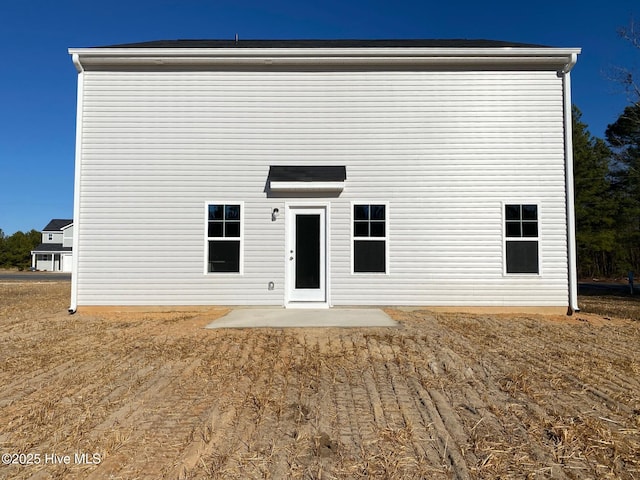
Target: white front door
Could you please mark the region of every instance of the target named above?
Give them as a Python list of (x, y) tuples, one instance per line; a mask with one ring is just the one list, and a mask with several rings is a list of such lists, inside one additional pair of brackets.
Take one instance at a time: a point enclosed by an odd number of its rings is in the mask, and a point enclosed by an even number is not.
[(320, 206), (289, 206), (287, 213), (287, 271), (288, 299), (287, 306), (306, 306), (312, 303), (323, 303), (327, 301), (326, 290), (326, 207)]

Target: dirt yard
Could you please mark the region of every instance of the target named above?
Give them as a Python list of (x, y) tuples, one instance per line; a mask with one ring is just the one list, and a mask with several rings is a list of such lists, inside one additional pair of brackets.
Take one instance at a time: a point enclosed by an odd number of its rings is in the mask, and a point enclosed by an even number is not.
[(178, 479), (359, 479), (521, 479), (525, 478), (640, 479), (640, 322), (588, 314), (571, 317), (484, 316), (388, 310), (401, 324), (401, 328), (373, 329), (203, 330), (215, 314), (183, 313), (68, 315), (69, 283), (0, 284), (0, 478)]

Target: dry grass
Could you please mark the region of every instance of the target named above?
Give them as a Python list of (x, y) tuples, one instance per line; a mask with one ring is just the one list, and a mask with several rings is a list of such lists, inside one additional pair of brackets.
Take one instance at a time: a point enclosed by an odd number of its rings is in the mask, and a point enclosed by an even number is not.
[(581, 313), (572, 317), (462, 315), (388, 310), (403, 326), (396, 329), (311, 329), (203, 330), (203, 326), (213, 318), (196, 312), (67, 316), (68, 284), (0, 284), (0, 452), (72, 455), (78, 452), (99, 453), (100, 464), (0, 466), (0, 478), (183, 478), (403, 479), (640, 478), (640, 323), (617, 317), (639, 318), (633, 305), (624, 306), (626, 314), (617, 315), (619, 303), (590, 296)]
[(584, 296), (580, 297), (579, 305), (581, 310), (607, 317), (613, 317), (627, 319), (640, 320), (640, 292), (634, 296), (609, 296), (605, 295), (589, 296)]

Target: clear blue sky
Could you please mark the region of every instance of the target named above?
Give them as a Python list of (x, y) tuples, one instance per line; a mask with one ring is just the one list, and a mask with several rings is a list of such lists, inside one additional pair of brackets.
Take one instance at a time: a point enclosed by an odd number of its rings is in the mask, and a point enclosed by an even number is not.
[(19, 230), (41, 229), (53, 218), (72, 218), (77, 75), (66, 49), (162, 39), (233, 39), (237, 32), (241, 39), (322, 39), (455, 38), (503, 40), (563, 47), (581, 47), (583, 51), (572, 74), (573, 101), (583, 112), (583, 119), (594, 136), (603, 137), (607, 125), (615, 120), (629, 101), (620, 86), (609, 79), (611, 70), (617, 66), (632, 67), (640, 65), (640, 50), (634, 49), (617, 35), (618, 28), (628, 25), (633, 15), (640, 21), (640, 2), (636, 0), (614, 0), (597, 2), (537, 0), (533, 2), (457, 0), (431, 2), (424, 0), (338, 0), (318, 1), (296, 0), (107, 0), (3, 0), (0, 5), (0, 227), (8, 236)]

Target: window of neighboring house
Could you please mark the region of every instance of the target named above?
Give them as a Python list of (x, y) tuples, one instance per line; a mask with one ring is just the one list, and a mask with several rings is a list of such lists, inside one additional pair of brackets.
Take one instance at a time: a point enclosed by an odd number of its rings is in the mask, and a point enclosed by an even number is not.
[(241, 204), (207, 204), (207, 273), (241, 272), (241, 245), (242, 239)]
[(539, 229), (538, 204), (505, 204), (505, 242), (506, 274), (539, 274)]
[(387, 204), (353, 204), (353, 211), (353, 273), (386, 273), (387, 255)]
[(51, 256), (46, 254), (38, 254), (37, 253), (36, 258), (38, 261), (49, 261), (51, 260)]
[(54, 234), (50, 233), (48, 235), (48, 240), (51, 241), (53, 240), (53, 235)]

